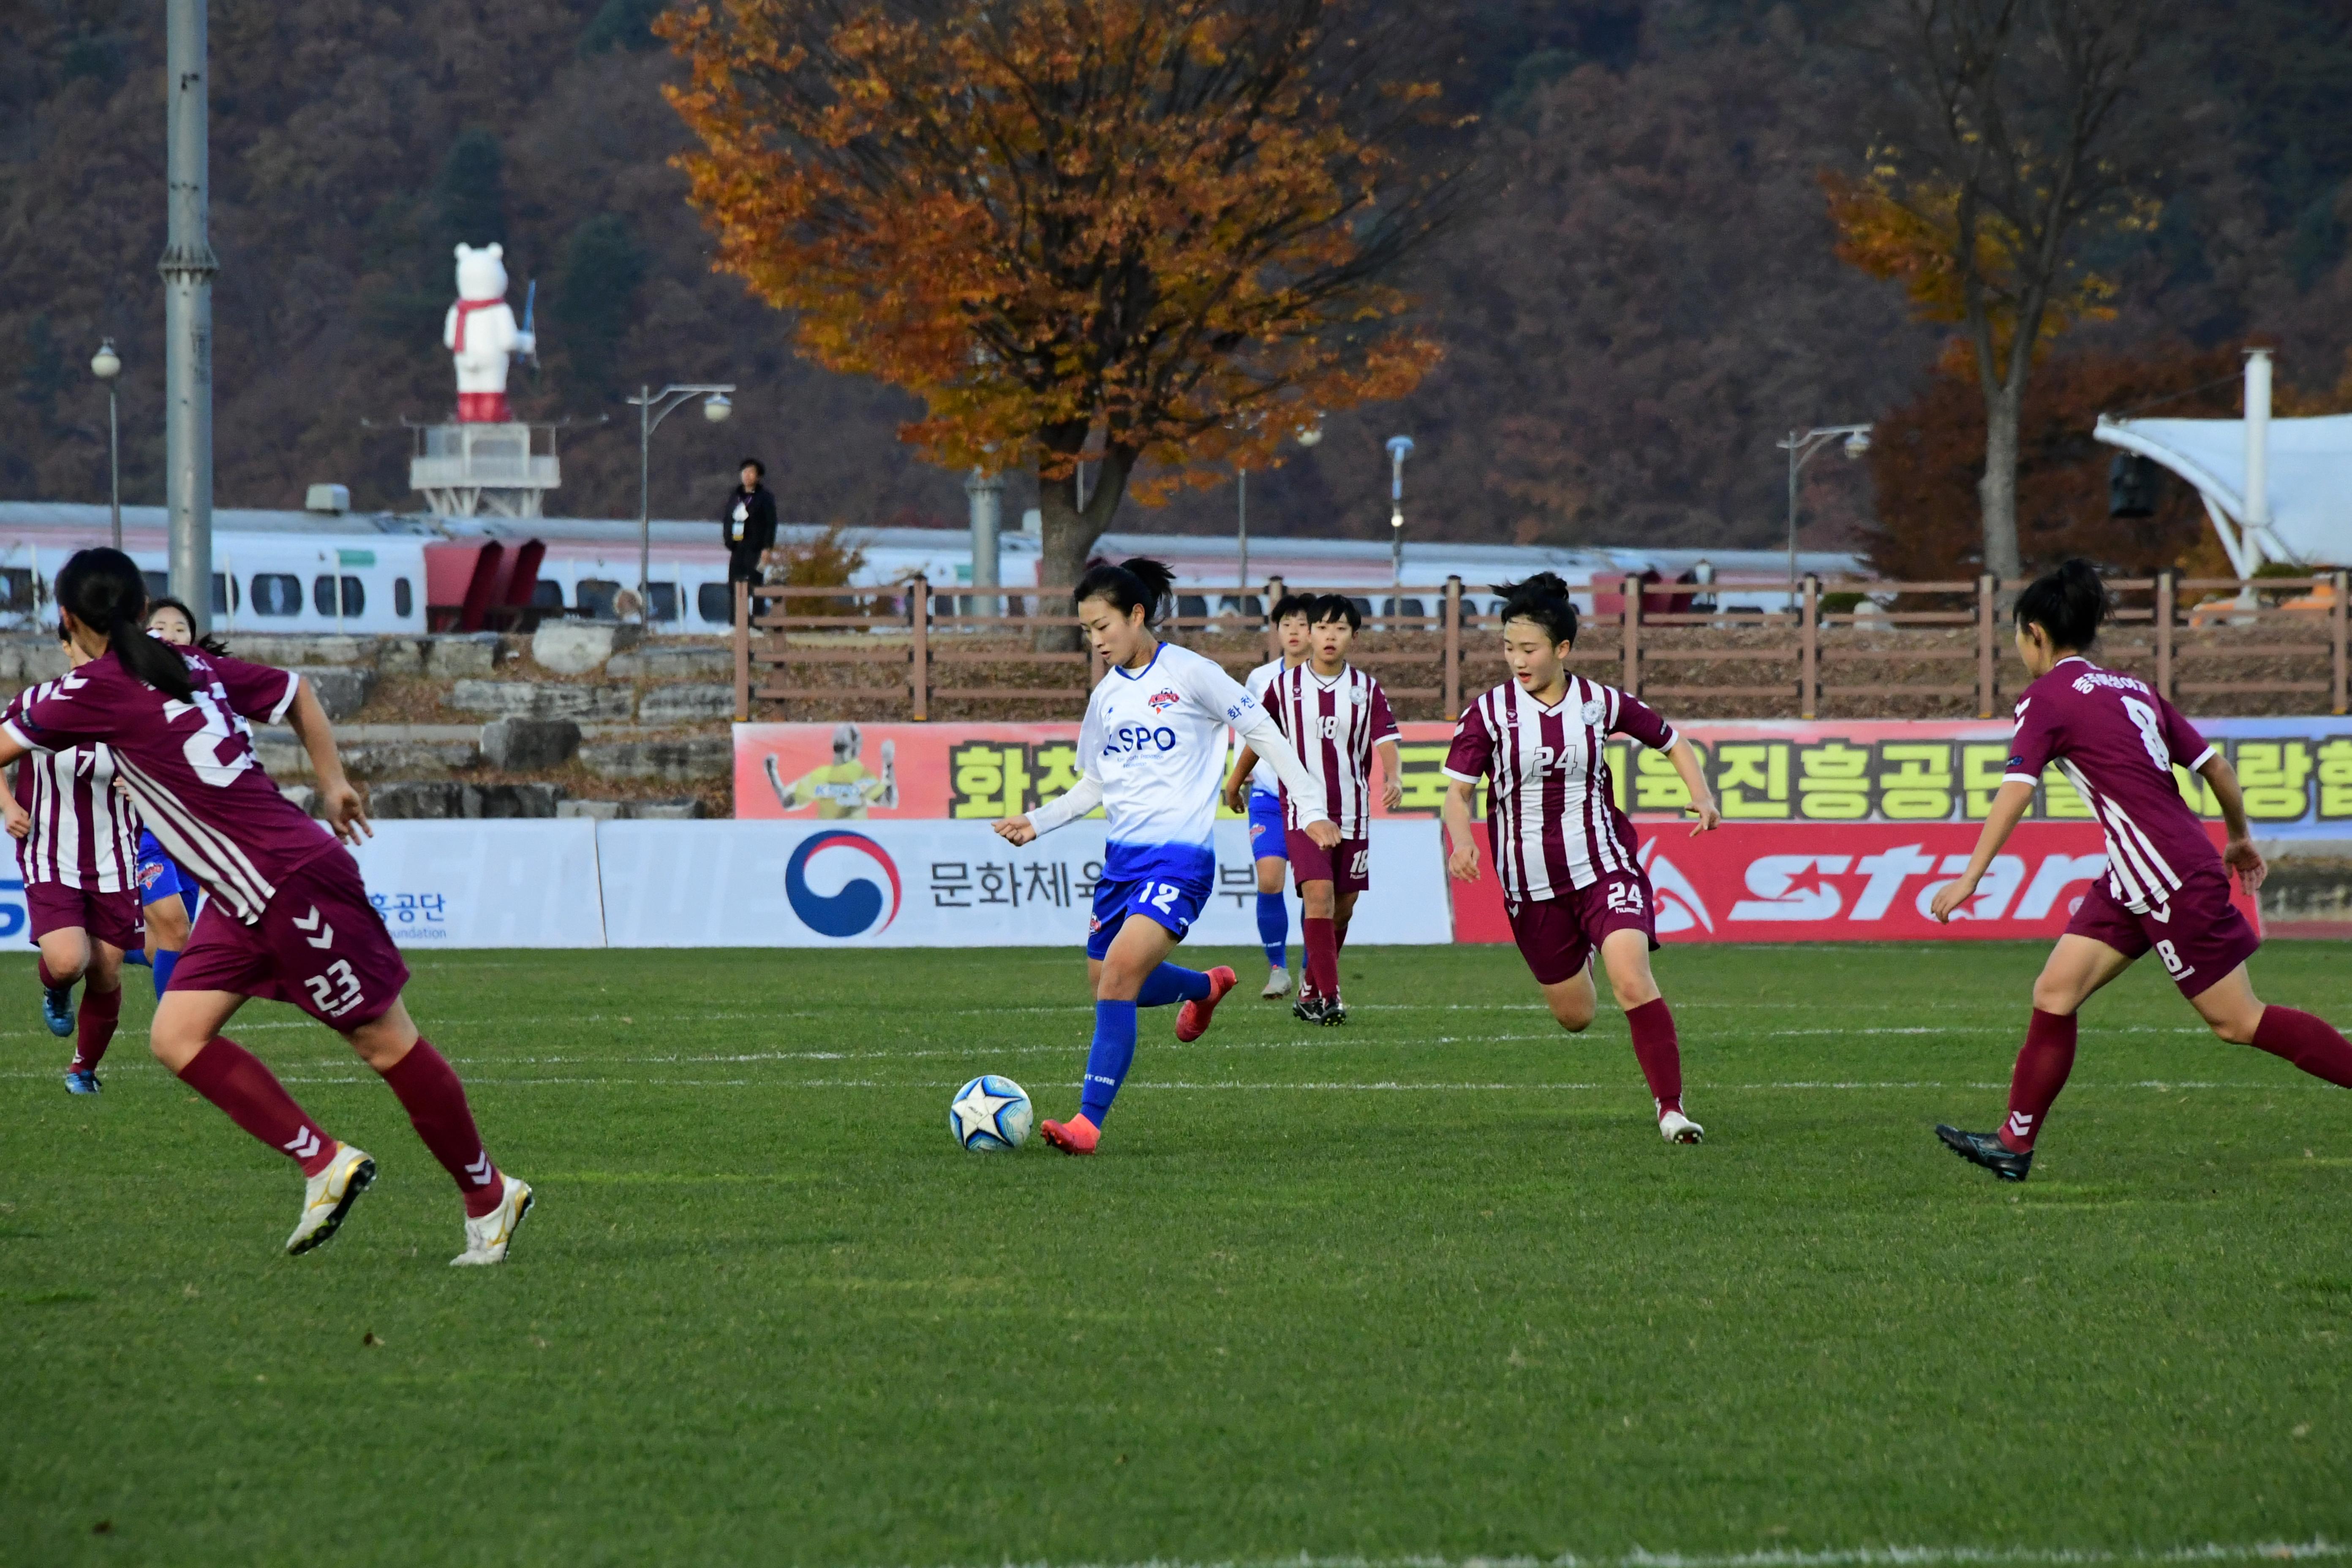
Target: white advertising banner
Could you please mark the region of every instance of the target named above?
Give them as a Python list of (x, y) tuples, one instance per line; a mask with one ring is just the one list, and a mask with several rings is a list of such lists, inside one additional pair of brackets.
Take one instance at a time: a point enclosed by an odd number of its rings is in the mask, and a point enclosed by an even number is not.
[[(597, 825), (606, 939), (614, 947), (1078, 945), (1084, 942), (1104, 853), (1104, 824), (1084, 820), (1016, 849), (978, 821), (898, 820), (844, 825), (795, 822), (608, 822)], [(1436, 822), (1406, 820), (1371, 823), (1371, 889), (1360, 900), (1350, 931), (1350, 943), (1442, 943), (1453, 940)], [(1244, 822), (1218, 823), (1216, 892), (1193, 926), (1191, 941), (1202, 946), (1255, 946), (1255, 877)], [(1289, 895), (1294, 946), (1299, 910)]]
[(595, 822), (586, 819), (473, 821), (387, 821), (375, 824), (375, 836), (354, 849), (370, 897), (397, 945), (406, 948), (567, 948), (605, 946), (598, 874)]

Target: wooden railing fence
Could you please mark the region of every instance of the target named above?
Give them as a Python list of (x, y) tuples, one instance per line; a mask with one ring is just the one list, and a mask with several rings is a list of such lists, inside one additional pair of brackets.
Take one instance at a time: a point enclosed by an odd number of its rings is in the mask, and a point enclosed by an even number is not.
[[(1614, 683), (1648, 701), (1740, 699), (1795, 708), (1795, 717), (1817, 718), (1824, 698), (1946, 700), (1991, 719), (2017, 682), (2002, 599), (2026, 584), (1990, 578), (1928, 582), (1828, 581), (1805, 577), (1790, 610), (1719, 609), (1708, 587), (1625, 580), (1591, 588), (1596, 607), (1580, 634), (1579, 668), (1611, 647)], [(1091, 651), (1039, 651), (1034, 634), (1048, 627), (1078, 627), (1065, 588), (1027, 587), (938, 592), (919, 577), (889, 587), (736, 585), (734, 637), (735, 714), (748, 720), (755, 703), (838, 704), (846, 699), (879, 700), (922, 721), (938, 700), (1080, 705), (1103, 668)], [(2341, 571), (2308, 578), (2182, 579), (2172, 574), (2109, 582), (2118, 604), (2104, 645), (2109, 661), (2149, 673), (2168, 697), (2281, 695), (2321, 699), (2336, 715), (2352, 709), (2352, 574)], [(1390, 687), (1398, 704), (1435, 702), (1444, 717), (1461, 711), (1466, 637), (1496, 629), (1454, 576), (1440, 585), (1388, 589), (1291, 587), (1276, 579), (1264, 604), (1287, 591), (1347, 593), (1369, 606), (1368, 629), (1435, 636), (1436, 648), (1366, 642), (1350, 658), (1368, 668), (1436, 667), (1438, 684)], [(2201, 659), (2309, 659), (2326, 647), (2328, 679), (2176, 679), (2184, 652)], [(1160, 624), (1171, 635), (1246, 632), (1272, 658), (1276, 641), (1261, 616), (1230, 612), (1172, 616)], [(1955, 666), (1953, 680), (1895, 683), (1855, 679), (1863, 664)], [(2219, 627), (2324, 628), (2326, 639), (2253, 640), (2215, 632)], [(796, 685), (794, 670), (849, 665), (845, 682)], [(1731, 666), (1732, 682), (1653, 678)], [(1777, 679), (1739, 679), (1747, 669), (1773, 670)]]

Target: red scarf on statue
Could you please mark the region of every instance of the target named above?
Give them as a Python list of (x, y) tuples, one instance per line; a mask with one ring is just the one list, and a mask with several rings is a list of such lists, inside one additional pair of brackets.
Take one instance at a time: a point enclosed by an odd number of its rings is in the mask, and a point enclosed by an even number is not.
[(471, 312), (497, 308), (506, 303), (502, 298), (482, 300), (470, 300), (460, 299), (456, 304), (457, 317), (456, 321), (454, 353), (466, 352), (467, 319)]

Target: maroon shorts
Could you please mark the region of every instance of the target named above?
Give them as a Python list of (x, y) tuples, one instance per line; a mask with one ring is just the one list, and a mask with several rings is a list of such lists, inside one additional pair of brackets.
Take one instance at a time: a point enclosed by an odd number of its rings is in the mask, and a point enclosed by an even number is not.
[(1369, 838), (1343, 838), (1335, 849), (1326, 851), (1302, 830), (1291, 829), (1286, 832), (1286, 850), (1292, 868), (1295, 886), (1302, 889), (1308, 881), (1324, 880), (1333, 882), (1335, 895), (1363, 891), (1369, 889)]
[(2229, 874), (2218, 867), (2191, 871), (2163, 910), (2135, 915), (2114, 896), (2105, 877), (2093, 881), (2064, 932), (2094, 939), (2135, 960), (2154, 949), (2185, 998), (2194, 998), (2248, 960), (2259, 947), (2261, 940), (2231, 899)]
[(1568, 980), (1581, 972), (1608, 935), (1623, 929), (1642, 931), (1653, 951), (1659, 946), (1654, 931), (1654, 902), (1646, 874), (1637, 868), (1625, 871), (1602, 872), (1593, 885), (1547, 900), (1506, 907), (1515, 939), (1534, 977), (1545, 986)]
[(171, 990), (218, 991), (294, 1005), (338, 1031), (348, 1031), (380, 1017), (397, 999), (410, 973), (368, 898), (356, 861), (339, 846), (299, 868), (280, 883), (257, 926), (247, 926), (226, 910), (224, 900), (207, 899), (171, 981)]
[(25, 886), (32, 939), (36, 943), (49, 931), (79, 928), (91, 939), (130, 952), (144, 949), (143, 917), (136, 888), (113, 893), (83, 889), (51, 881), (28, 881)]

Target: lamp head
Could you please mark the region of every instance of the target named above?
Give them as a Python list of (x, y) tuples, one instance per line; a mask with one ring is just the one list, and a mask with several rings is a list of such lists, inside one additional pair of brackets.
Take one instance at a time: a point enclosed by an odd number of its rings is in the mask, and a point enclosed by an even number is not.
[(1397, 436), (1391, 438), (1384, 444), (1394, 463), (1400, 463), (1414, 450), (1415, 443), (1409, 436)]
[(90, 370), (99, 379), (110, 381), (119, 374), (121, 368), (121, 362), (114, 348), (110, 338), (105, 340), (90, 362)]
[(1297, 433), (1294, 438), (1301, 447), (1311, 448), (1318, 445), (1325, 434), (1319, 417), (1315, 425)]
[(1867, 453), (1871, 447), (1871, 438), (1867, 430), (1861, 430), (1851, 434), (1843, 443), (1844, 455), (1850, 459), (1859, 458)]
[(713, 393), (703, 403), (703, 413), (706, 420), (713, 424), (722, 423), (731, 416), (731, 403), (724, 393)]

